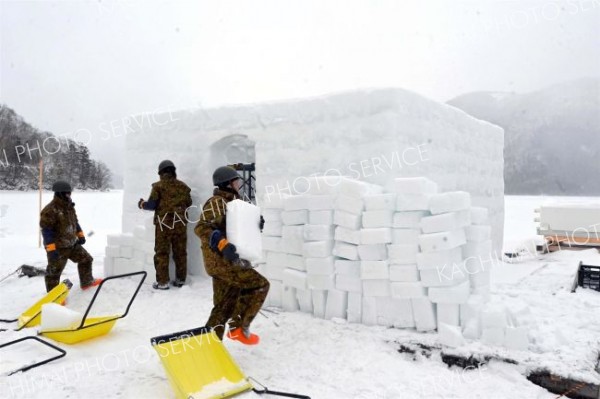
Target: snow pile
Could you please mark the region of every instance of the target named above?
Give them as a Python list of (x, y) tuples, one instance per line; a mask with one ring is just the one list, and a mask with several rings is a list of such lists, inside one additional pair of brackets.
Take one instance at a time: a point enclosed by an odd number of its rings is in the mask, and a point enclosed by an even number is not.
[(43, 304), (41, 310), (41, 331), (68, 330), (78, 327), (81, 322), (83, 316), (82, 314), (55, 303)]

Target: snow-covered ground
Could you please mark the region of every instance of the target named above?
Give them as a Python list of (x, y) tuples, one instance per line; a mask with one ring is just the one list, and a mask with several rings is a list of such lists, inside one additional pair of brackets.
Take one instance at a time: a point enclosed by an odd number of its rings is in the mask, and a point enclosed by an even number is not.
[[(260, 315), (252, 326), (262, 339), (258, 347), (247, 347), (227, 340), (225, 344), (244, 372), (272, 389), (303, 393), (315, 398), (487, 398), (553, 398), (557, 396), (529, 382), (524, 376), (527, 370), (545, 366), (554, 372), (600, 384), (600, 375), (593, 371), (600, 343), (600, 293), (582, 289), (571, 295), (570, 286), (579, 260), (600, 265), (600, 256), (596, 250), (578, 252), (562, 251), (550, 255), (529, 257), (513, 264), (497, 263), (493, 270), (493, 300), (530, 307), (532, 323), (530, 352), (519, 352), (472, 343), (454, 352), (493, 354), (519, 361), (519, 366), (493, 361), (479, 369), (466, 371), (445, 366), (437, 352), (429, 358), (398, 353), (399, 343), (423, 343), (437, 346), (437, 334), (420, 334), (413, 331), (371, 327), (317, 319), (302, 313), (265, 313), (269, 319)], [(158, 356), (150, 346), (150, 337), (202, 326), (212, 306), (211, 284), (208, 279), (192, 276), (190, 284), (178, 290), (156, 292), (144, 284), (127, 318), (118, 321), (110, 335), (74, 345), (56, 344), (69, 352), (65, 358), (29, 371), (11, 376), (0, 376), (0, 398), (174, 398)], [(36, 193), (0, 192), (0, 279), (22, 264), (45, 267), (45, 253), (38, 246), (38, 198)], [(101, 276), (106, 235), (120, 232), (122, 191), (105, 193), (74, 192), (81, 226), (89, 235), (86, 247), (94, 257), (95, 276)], [(506, 197), (505, 241), (508, 248), (523, 247), (523, 243), (535, 237), (534, 210), (547, 198), (539, 197)], [(44, 293), (43, 279), (12, 276), (0, 283), (0, 318), (14, 318)], [(107, 284), (94, 311), (101, 315), (123, 311), (135, 282), (122, 280)], [(39, 346), (22, 345), (18, 348), (0, 349), (0, 375), (46, 355)], [(82, 311), (94, 293), (79, 290), (76, 268), (70, 263), (62, 277), (72, 279), (75, 285), (70, 294), (68, 308)], [(36, 333), (37, 328), (0, 332), (0, 343)], [(52, 193), (44, 193), (44, 204), (50, 200)], [(256, 397), (251, 393), (239, 397)]]

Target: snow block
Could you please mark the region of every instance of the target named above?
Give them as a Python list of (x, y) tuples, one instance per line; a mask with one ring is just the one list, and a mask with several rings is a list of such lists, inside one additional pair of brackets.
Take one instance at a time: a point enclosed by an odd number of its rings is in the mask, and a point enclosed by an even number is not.
[(376, 300), (377, 305), (378, 325), (399, 328), (411, 328), (415, 327), (415, 324), (413, 316), (411, 302), (407, 299), (396, 299), (377, 297)]
[(362, 217), (362, 228), (375, 228), (392, 227), (394, 216), (394, 212), (389, 210), (375, 210), (373, 211), (367, 211), (363, 212)]
[(133, 247), (131, 246), (124, 246), (124, 245), (119, 248), (120, 256), (120, 257), (130, 259), (134, 258), (133, 257)]
[(508, 349), (515, 350), (526, 351), (529, 346), (528, 329), (524, 327), (507, 327), (505, 330), (505, 345)]
[(481, 336), (481, 329), (479, 319), (475, 318), (470, 319), (463, 324), (461, 321), (461, 323), (463, 326), (463, 335), (466, 339), (475, 340), (479, 340)]
[(470, 211), (471, 217), (471, 223), (474, 225), (485, 225), (489, 223), (489, 213), (487, 208), (481, 207), (471, 207)]
[(434, 269), (438, 268), (443, 271), (446, 265), (452, 266), (454, 264), (458, 264), (462, 263), (462, 253), (461, 248), (454, 248), (449, 250), (444, 251), (420, 253), (417, 254), (417, 265), (419, 270), (426, 269)]
[(346, 259), (351, 260), (358, 260), (359, 256), (358, 255), (358, 247), (355, 245), (342, 242), (336, 242), (333, 249), (333, 255)]
[(505, 337), (504, 333), (505, 333), (504, 329), (500, 328), (482, 328), (481, 342), (487, 345), (503, 346), (505, 342)]
[(340, 180), (339, 189), (340, 194), (344, 194), (348, 196), (357, 198), (361, 198), (368, 195), (381, 194), (383, 191), (383, 187), (353, 179), (346, 179), (348, 178)]
[(280, 191), (276, 194), (267, 194), (262, 197), (260, 203), (261, 207), (267, 209), (274, 209), (279, 211), (283, 210), (285, 200), (291, 196)]
[(395, 282), (419, 282), (419, 272), (417, 268), (416, 264), (410, 265), (398, 265), (392, 264), (389, 268), (390, 281)]
[(412, 177), (408, 178), (398, 178), (394, 179), (394, 192), (402, 194), (434, 194), (438, 192), (438, 187), (436, 183), (424, 177)]
[(429, 288), (429, 297), (432, 302), (437, 303), (461, 304), (467, 302), (470, 292), (470, 286), (468, 280), (455, 286), (449, 287), (435, 287)]
[(318, 274), (331, 275), (335, 273), (334, 264), (334, 258), (331, 256), (327, 257), (321, 258), (306, 258), (305, 261), (306, 269), (307, 273), (312, 274)]
[(308, 210), (296, 210), (294, 211), (285, 211), (281, 214), (283, 225), (303, 225), (308, 223)]
[(120, 256), (120, 247), (115, 245), (110, 245), (105, 248), (105, 256), (111, 258), (121, 257)]
[[(112, 235), (107, 235), (107, 245), (110, 246), (133, 246), (134, 244), (134, 238), (133, 234), (116, 234)], [(152, 226), (152, 230), (154, 230), (154, 226)]]
[(335, 228), (335, 232), (334, 236), (335, 240), (353, 244), (359, 245), (361, 240), (361, 235), (360, 230), (349, 229), (344, 227), (339, 226)]
[(303, 247), (304, 241), (303, 236), (304, 226), (283, 226), (282, 233), (282, 239), (284, 252), (297, 255), (303, 255)]
[(418, 245), (418, 238), (421, 234), (420, 230), (414, 229), (404, 229), (392, 228), (391, 233), (392, 231), (392, 244), (411, 245)]
[(265, 260), (267, 264), (275, 265), (280, 267), (283, 268), (287, 267), (287, 254), (278, 252), (273, 252), (267, 251), (269, 252), (265, 252)]
[(425, 287), (445, 287), (454, 286), (469, 280), (469, 275), (459, 268), (460, 265), (452, 264), (454, 265), (444, 265), (448, 268), (424, 269), (419, 271), (420, 276), (420, 280)]
[(270, 286), (267, 298), (266, 303), (270, 306), (281, 308), (282, 307), (283, 289), (283, 285), (282, 281), (274, 280), (269, 279)]
[(398, 194), (396, 199), (395, 210), (399, 212), (408, 211), (428, 211), (431, 195), (427, 194)]
[(460, 305), (460, 324), (465, 327), (470, 320), (475, 319), (479, 320), (481, 311), (483, 307), (483, 298), (479, 295), (471, 295), (466, 303)]
[(307, 258), (324, 258), (331, 257), (334, 244), (334, 241), (331, 240), (327, 241), (318, 241), (304, 242), (302, 255)]
[(358, 253), (361, 260), (387, 260), (387, 249), (385, 244), (375, 244), (373, 245), (358, 245)]
[(325, 319), (330, 319), (335, 318), (346, 319), (347, 314), (348, 298), (348, 293), (346, 292), (334, 289), (328, 290), (326, 307), (325, 314)]
[(311, 211), (331, 210), (334, 209), (334, 205), (336, 196), (332, 195), (306, 195), (306, 208)]
[(359, 230), (361, 226), (361, 219), (362, 219), (361, 215), (357, 215), (353, 214), (343, 211), (336, 210), (334, 213), (334, 224), (340, 226), (345, 227), (352, 230)]
[(363, 296), (362, 301), (362, 324), (366, 325), (371, 326), (377, 325), (377, 301), (375, 297), (369, 297)]
[(335, 261), (335, 273), (339, 275), (344, 275), (353, 277), (360, 278), (360, 268), (361, 262), (357, 261), (343, 260), (339, 259)]
[(325, 317), (325, 312), (327, 296), (327, 290), (312, 290), (313, 312), (314, 317), (323, 318)]
[(455, 326), (460, 326), (460, 305), (456, 304), (438, 303), (437, 306), (437, 315), (438, 325), (445, 324)]
[(366, 280), (389, 279), (389, 265), (387, 261), (360, 261), (360, 277), (362, 280)]
[(303, 235), (305, 241), (326, 241), (333, 240), (334, 236), (334, 229), (332, 225), (305, 225)]
[(283, 214), (287, 211), (306, 210), (308, 209), (307, 204), (307, 195), (293, 195), (295, 196), (290, 196), (284, 199), (283, 204), (284, 204), (283, 208), (284, 212), (281, 214), (283, 219)]
[(313, 313), (312, 292), (311, 290), (306, 290), (296, 289), (296, 294), (298, 301), (300, 311), (307, 313)]
[(302, 256), (290, 254), (285, 254), (286, 256), (286, 262), (285, 264), (288, 268), (297, 270), (302, 271), (306, 271), (305, 259)]
[(467, 242), (462, 248), (462, 254), (465, 259), (470, 258), (476, 258), (489, 259), (494, 255), (492, 249), (492, 240), (480, 242)]
[(423, 233), (433, 233), (456, 230), (470, 225), (470, 212), (466, 210), (455, 212), (445, 213), (437, 215), (422, 217), (420, 224)]
[(481, 324), (483, 329), (490, 328), (494, 328), (503, 329), (507, 327), (507, 316), (506, 311), (503, 305), (499, 304), (489, 304), (482, 310), (480, 314), (481, 320)]
[(465, 232), (467, 241), (476, 242), (482, 242), (487, 241), (491, 239), (491, 226), (487, 225), (472, 225), (465, 228)]
[(335, 200), (334, 210), (337, 210), (346, 212), (355, 215), (360, 215), (364, 208), (364, 203), (362, 199), (348, 196), (344, 195), (339, 195)]
[(365, 209), (368, 211), (377, 210), (395, 210), (396, 204), (396, 194), (392, 193), (385, 193), (387, 194), (369, 195), (365, 196), (363, 200), (364, 200)]
[(307, 281), (307, 273), (292, 269), (287, 268), (284, 269), (282, 279), (284, 286), (296, 288), (304, 290), (308, 288)]
[(299, 310), (299, 305), (296, 293), (296, 289), (292, 287), (286, 286), (284, 281), (282, 293), (282, 306), (285, 311), (290, 312), (294, 312)]
[(468, 192), (460, 191), (453, 192), (449, 192), (441, 194), (437, 194), (432, 196), (429, 203), (431, 214), (437, 214), (467, 210), (471, 207), (471, 197)]
[(394, 244), (390, 244), (392, 245), (387, 245), (388, 255), (391, 264), (416, 264), (417, 260), (417, 254), (419, 251), (418, 245)]
[(60, 330), (76, 328), (81, 322), (83, 315), (80, 313), (55, 303), (46, 303), (41, 306), (41, 330)]
[(368, 297), (389, 297), (391, 293), (389, 280), (380, 280), (362, 280), (363, 286), (363, 296)]
[(411, 302), (416, 329), (421, 332), (436, 330), (437, 326), (435, 305), (426, 297), (422, 298), (413, 298), (410, 300)]
[(307, 284), (309, 289), (316, 290), (328, 290), (335, 289), (335, 275), (310, 274), (307, 274)]
[(114, 275), (114, 266), (113, 259), (115, 258), (109, 257), (104, 257), (103, 268), (104, 272), (104, 276), (106, 277)]
[(358, 277), (347, 275), (339, 274), (335, 276), (335, 288), (339, 290), (344, 291), (356, 293), (362, 293), (362, 281), (360, 277)]
[(362, 323), (362, 303), (363, 301), (362, 294), (358, 293), (350, 292), (349, 291), (348, 296), (347, 319), (349, 323)]
[(420, 222), (423, 217), (429, 215), (429, 212), (423, 211), (412, 211), (408, 212), (398, 212), (394, 213), (392, 227), (396, 228), (409, 229), (420, 229)]
[(459, 347), (465, 344), (466, 342), (462, 334), (460, 327), (443, 323), (438, 325), (439, 342), (444, 345), (451, 347)]
[(270, 280), (284, 280), (284, 275), (285, 265), (265, 263), (263, 267), (263, 273), (266, 278)]
[(262, 232), (263, 236), (278, 236), (278, 237), (282, 236), (282, 232), (283, 224), (280, 222), (265, 222), (265, 224)]
[(360, 244), (386, 244), (392, 242), (392, 236), (390, 228), (370, 228), (366, 229), (360, 229)]
[(261, 213), (261, 209), (257, 206), (241, 200), (234, 200), (227, 203), (227, 216), (226, 220), (227, 238), (229, 242), (235, 245), (237, 252), (241, 258), (252, 262), (261, 259), (262, 255), (262, 243), (259, 225)]
[(466, 244), (465, 229), (452, 230), (454, 231), (436, 233), (424, 234), (420, 235), (419, 240), (419, 246), (422, 252), (433, 252), (446, 250), (455, 248), (460, 246)]
[(427, 289), (419, 282), (390, 282), (391, 292), (391, 296), (394, 298), (403, 299), (407, 299), (427, 297)]
[(318, 211), (309, 211), (309, 224), (314, 225), (329, 225), (333, 224), (333, 210), (320, 210)]
[(266, 223), (267, 222), (282, 222), (282, 218), (281, 215), (282, 211), (279, 209), (263, 209), (262, 211), (262, 215)]

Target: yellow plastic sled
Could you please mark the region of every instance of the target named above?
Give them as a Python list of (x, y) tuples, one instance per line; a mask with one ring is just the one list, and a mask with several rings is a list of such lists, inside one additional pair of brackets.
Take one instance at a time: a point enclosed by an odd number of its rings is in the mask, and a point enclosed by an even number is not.
[[(123, 318), (128, 314), (129, 310), (147, 275), (145, 271), (113, 276), (105, 278), (98, 287), (85, 313), (79, 326), (75, 328), (63, 330), (50, 330), (40, 331), (40, 334), (56, 341), (68, 344), (72, 344), (104, 335), (110, 332), (118, 319)], [(87, 317), (98, 295), (101, 291), (102, 286), (108, 281), (121, 278), (136, 276), (137, 274), (142, 276), (133, 295), (130, 300), (125, 311), (122, 315), (115, 315), (99, 317)]]

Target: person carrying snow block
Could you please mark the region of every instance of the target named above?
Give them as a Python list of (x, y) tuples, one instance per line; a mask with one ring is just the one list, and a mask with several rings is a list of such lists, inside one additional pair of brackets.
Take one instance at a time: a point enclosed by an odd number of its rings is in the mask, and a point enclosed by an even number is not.
[(54, 197), (52, 201), (43, 208), (40, 217), (40, 225), (48, 261), (45, 279), (47, 293), (59, 284), (61, 275), (68, 260), (77, 263), (81, 289), (85, 289), (99, 285), (102, 280), (93, 278), (92, 271), (93, 258), (83, 247), (86, 241), (85, 236), (79, 224), (76, 212), (71, 198), (72, 188), (70, 184), (64, 181), (56, 181), (53, 185)]
[(201, 241), (201, 247), (206, 271), (213, 279), (213, 308), (205, 327), (212, 328), (222, 341), (225, 330), (225, 324), (229, 323), (230, 329), (227, 335), (230, 339), (237, 340), (244, 344), (253, 345), (259, 343), (259, 336), (250, 332), (250, 325), (261, 308), (269, 290), (269, 281), (256, 271), (248, 261), (240, 258), (234, 245), (227, 241), (226, 220), (227, 203), (240, 197), (239, 190), (242, 184), (241, 178), (233, 168), (225, 166), (217, 168), (213, 174), (213, 183), (216, 187), (211, 198), (207, 200), (203, 207), (202, 215), (194, 231)]
[(154, 289), (169, 290), (169, 255), (172, 247), (173, 255), (176, 271), (176, 278), (171, 284), (176, 287), (182, 287), (185, 283), (187, 275), (187, 210), (192, 205), (191, 190), (185, 183), (177, 179), (175, 164), (169, 160), (164, 160), (159, 164), (158, 171), (161, 180), (152, 184), (152, 189), (148, 201), (140, 198), (138, 205), (139, 209), (154, 211), (155, 238), (154, 257), (154, 263), (156, 274), (156, 281), (152, 285)]

